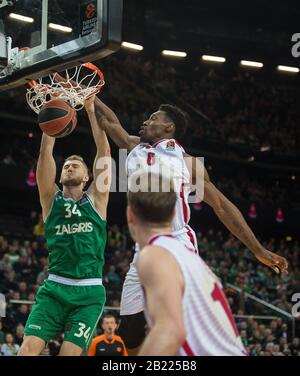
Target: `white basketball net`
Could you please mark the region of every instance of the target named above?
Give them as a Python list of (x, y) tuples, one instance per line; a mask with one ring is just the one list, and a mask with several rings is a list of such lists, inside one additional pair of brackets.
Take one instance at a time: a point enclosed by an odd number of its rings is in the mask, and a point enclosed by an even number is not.
[[(53, 99), (61, 99), (68, 102), (76, 111), (81, 110), (84, 106), (85, 100), (91, 96), (99, 92), (105, 83), (101, 70), (94, 70), (93, 67), (97, 69), (93, 64), (87, 63), (74, 68), (74, 73), (71, 74), (67, 69), (61, 74), (56, 73), (50, 74), (47, 80), (50, 83), (45, 83), (46, 78), (41, 78), (34, 82), (33, 86), (27, 90), (26, 99), (30, 107), (38, 114), (45, 103)], [(80, 75), (83, 67), (88, 68), (89, 73), (80, 79)]]

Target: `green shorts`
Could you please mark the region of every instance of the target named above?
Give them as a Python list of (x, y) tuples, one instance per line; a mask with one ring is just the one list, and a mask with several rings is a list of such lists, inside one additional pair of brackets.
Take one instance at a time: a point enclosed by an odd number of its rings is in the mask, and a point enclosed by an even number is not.
[(25, 332), (25, 336), (36, 336), (47, 342), (51, 339), (59, 334), (64, 333), (64, 341), (68, 341), (77, 345), (83, 349), (88, 347), (93, 337), (93, 333), (102, 314), (106, 297), (104, 285), (82, 286), (72, 286), (58, 283), (50, 280), (46, 280), (39, 290), (35, 297), (36, 301), (26, 323)]

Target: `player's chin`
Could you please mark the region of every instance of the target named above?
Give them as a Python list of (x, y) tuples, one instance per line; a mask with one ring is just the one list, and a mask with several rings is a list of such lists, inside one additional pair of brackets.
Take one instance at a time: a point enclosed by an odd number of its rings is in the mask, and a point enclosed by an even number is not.
[(83, 179), (75, 178), (66, 178), (61, 181), (61, 182), (63, 186), (71, 187), (75, 186), (79, 186), (81, 184), (82, 180)]

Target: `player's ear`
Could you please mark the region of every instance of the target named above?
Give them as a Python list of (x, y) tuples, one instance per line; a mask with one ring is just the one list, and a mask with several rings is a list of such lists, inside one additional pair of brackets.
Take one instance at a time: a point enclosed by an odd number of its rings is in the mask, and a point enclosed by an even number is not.
[(127, 206), (126, 214), (127, 218), (128, 228), (131, 236), (134, 241), (136, 240), (135, 233), (134, 222), (135, 224), (135, 216), (130, 206)]
[(132, 210), (130, 206), (127, 206), (126, 214), (127, 218), (128, 225), (129, 223), (130, 225), (133, 221), (133, 214)]
[(175, 132), (175, 124), (172, 122), (167, 122), (166, 125), (166, 129), (165, 127), (166, 132), (170, 134), (174, 134)]

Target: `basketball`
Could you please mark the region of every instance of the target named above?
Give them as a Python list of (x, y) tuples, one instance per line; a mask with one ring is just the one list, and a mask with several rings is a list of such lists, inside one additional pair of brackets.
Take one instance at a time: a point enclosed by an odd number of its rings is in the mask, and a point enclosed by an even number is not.
[(77, 117), (75, 109), (71, 107), (68, 103), (60, 99), (53, 99), (48, 102), (44, 105), (39, 113), (38, 117), (38, 121), (39, 125), (43, 132), (52, 137), (61, 138), (66, 136), (70, 134), (75, 128), (77, 124)]

